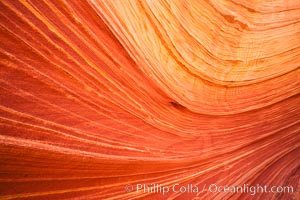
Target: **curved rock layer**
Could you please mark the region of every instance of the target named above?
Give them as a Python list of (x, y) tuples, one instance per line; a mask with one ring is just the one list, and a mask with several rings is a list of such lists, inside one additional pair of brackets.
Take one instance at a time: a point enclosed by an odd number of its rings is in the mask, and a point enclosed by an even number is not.
[[(9, 199), (183, 199), (299, 199), (300, 175), (300, 76), (300, 1), (295, 0), (253, 1), (243, 0), (173, 1), (93, 0), (84, 1), (62, 0), (53, 1), (41, 0), (0, 0), (1, 51), (0, 86), (0, 199)], [(258, 193), (253, 196), (245, 192), (185, 192), (169, 192), (163, 195), (158, 192), (126, 192), (125, 185), (130, 184), (135, 191), (136, 184), (159, 184), (170, 187), (175, 184), (185, 185), (192, 184), (200, 188), (213, 183), (222, 186), (256, 185), (279, 186), (293, 186), (294, 193)]]

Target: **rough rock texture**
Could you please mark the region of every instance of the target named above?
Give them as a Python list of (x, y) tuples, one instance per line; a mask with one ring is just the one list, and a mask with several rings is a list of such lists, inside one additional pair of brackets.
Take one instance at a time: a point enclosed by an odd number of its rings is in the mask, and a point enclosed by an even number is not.
[[(28, 198), (33, 199), (129, 199), (133, 198), (152, 199), (253, 199), (299, 199), (300, 171), (300, 0), (265, 0), (261, 1), (237, 0), (184, 1), (180, 0), (98, 0), (0, 0), (0, 161), (0, 199)], [(258, 193), (252, 197), (249, 193), (208, 192), (190, 193), (166, 193), (125, 192), (124, 185), (149, 184), (161, 184), (166, 186), (192, 184), (202, 189), (204, 184), (232, 185), (255, 184), (272, 186), (285, 185), (294, 186), (294, 193)]]

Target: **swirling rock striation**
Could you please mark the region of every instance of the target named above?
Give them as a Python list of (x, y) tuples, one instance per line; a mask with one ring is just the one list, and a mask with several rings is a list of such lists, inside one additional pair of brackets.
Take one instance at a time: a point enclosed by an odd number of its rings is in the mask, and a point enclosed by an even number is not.
[[(0, 75), (0, 198), (7, 199), (195, 199), (299, 199), (300, 175), (300, 76), (300, 1), (241, 1), (231, 0), (191, 1), (171, 0), (140, 1), (92, 0), (83, 1), (59, 0), (55, 1), (41, 0), (0, 0), (1, 69)], [(208, 192), (169, 192), (163, 195), (157, 192), (126, 192), (123, 187), (128, 184), (160, 184), (165, 186), (194, 184), (200, 188), (213, 183), (223, 186), (248, 185), (291, 186), (296, 190), (292, 193), (258, 193), (253, 196), (249, 193)]]

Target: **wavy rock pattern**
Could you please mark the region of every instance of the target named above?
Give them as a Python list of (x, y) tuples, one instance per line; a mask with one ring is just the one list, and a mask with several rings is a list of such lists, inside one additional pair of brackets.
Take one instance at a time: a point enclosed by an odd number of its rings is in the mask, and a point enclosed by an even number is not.
[(246, 193), (168, 193), (163, 196), (157, 193), (124, 192), (125, 184), (156, 183), (170, 186), (175, 183), (200, 185), (214, 183), (221, 185), (238, 185), (245, 184), (289, 185), (299, 189), (293, 193), (257, 193), (254, 199), (299, 199), (300, 175), (300, 76), (300, 1), (295, 0), (253, 1), (220, 0), (202, 1), (161, 0), (145, 1), (126, 0), (122, 1), (110, 0), (106, 1), (40, 0), (0, 0), (1, 51), (0, 86), (0, 159), (0, 199), (24, 198), (37, 199), (191, 199), (196, 196), (200, 199), (250, 199), (254, 197)]

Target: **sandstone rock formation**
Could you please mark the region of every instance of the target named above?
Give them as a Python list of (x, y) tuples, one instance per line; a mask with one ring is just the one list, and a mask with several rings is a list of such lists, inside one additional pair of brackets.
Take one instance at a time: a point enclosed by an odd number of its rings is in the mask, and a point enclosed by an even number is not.
[[(253, 1), (245, 0), (187, 0), (78, 0), (0, 0), (1, 51), (0, 89), (0, 199), (211, 199), (300, 199), (300, 75), (300, 1), (294, 0)], [(293, 186), (294, 192), (260, 192), (254, 195), (246, 192), (209, 192), (207, 186), (211, 184), (234, 186), (242, 185)], [(136, 192), (137, 184), (158, 184), (169, 187), (179, 184), (183, 186), (191, 184), (203, 191), (195, 192), (169, 192), (163, 195), (159, 192)]]

